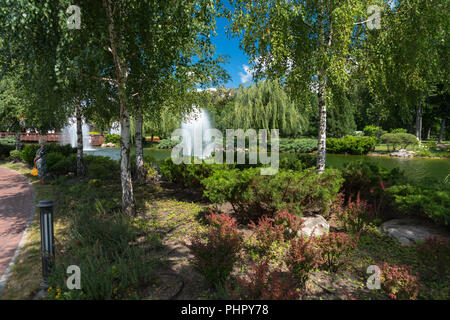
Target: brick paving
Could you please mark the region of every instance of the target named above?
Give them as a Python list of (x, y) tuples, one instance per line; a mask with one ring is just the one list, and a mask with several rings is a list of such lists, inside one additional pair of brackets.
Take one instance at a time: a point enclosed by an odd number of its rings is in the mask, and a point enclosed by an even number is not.
[(0, 166), (0, 280), (8, 267), (13, 257), (26, 228), (30, 217), (32, 202), (32, 193), (31, 188), (25, 178), (16, 172)]

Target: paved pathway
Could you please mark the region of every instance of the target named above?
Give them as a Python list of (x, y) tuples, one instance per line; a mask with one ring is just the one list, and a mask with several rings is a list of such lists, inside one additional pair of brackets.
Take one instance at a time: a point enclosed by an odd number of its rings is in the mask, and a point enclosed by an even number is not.
[(12, 260), (24, 233), (27, 227), (31, 212), (32, 206), (32, 190), (25, 178), (15, 171), (0, 166), (0, 281), (7, 270), (9, 265)]

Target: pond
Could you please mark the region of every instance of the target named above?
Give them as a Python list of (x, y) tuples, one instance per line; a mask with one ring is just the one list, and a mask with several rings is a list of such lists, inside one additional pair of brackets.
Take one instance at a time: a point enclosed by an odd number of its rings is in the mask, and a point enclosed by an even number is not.
[[(412, 181), (417, 181), (426, 178), (438, 179), (441, 180), (450, 174), (450, 159), (438, 159), (416, 158), (396, 158), (381, 156), (364, 156), (327, 154), (327, 167), (331, 167), (339, 169), (343, 167), (347, 163), (360, 160), (367, 160), (387, 169), (391, 169), (397, 167), (404, 171), (407, 177)], [(115, 160), (119, 160), (120, 156), (120, 149), (103, 149), (99, 148), (92, 151), (85, 151), (85, 154), (91, 154), (101, 156), (107, 156)], [(152, 155), (158, 162), (171, 156), (171, 150), (165, 149), (156, 149), (144, 148), (144, 155)], [(281, 153), (279, 158), (295, 156), (291, 153)]]

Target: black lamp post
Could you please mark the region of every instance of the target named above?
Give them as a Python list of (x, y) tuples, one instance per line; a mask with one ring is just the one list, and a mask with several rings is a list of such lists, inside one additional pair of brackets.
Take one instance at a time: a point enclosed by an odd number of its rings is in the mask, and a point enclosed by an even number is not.
[(48, 276), (54, 264), (55, 253), (54, 252), (54, 243), (53, 220), (53, 209), (54, 203), (50, 200), (42, 200), (36, 205), (40, 210), (40, 220), (41, 242), (42, 269), (43, 281), (40, 285), (44, 287), (48, 286), (47, 282)]

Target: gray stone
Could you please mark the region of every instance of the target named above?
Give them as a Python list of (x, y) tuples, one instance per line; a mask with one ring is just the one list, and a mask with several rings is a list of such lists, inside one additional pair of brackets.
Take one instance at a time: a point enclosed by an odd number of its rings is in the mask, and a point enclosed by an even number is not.
[(396, 157), (413, 157), (415, 152), (413, 151), (408, 151), (405, 149), (401, 149), (397, 151), (390, 154), (391, 156)]
[(329, 232), (330, 227), (326, 220), (321, 216), (319, 215), (315, 215), (317, 216), (302, 218), (303, 222), (303, 226), (302, 228), (298, 233), (298, 235), (309, 236), (313, 235), (316, 236), (320, 236)]
[(418, 241), (425, 240), (431, 237), (441, 235), (440, 231), (433, 227), (424, 225), (421, 221), (412, 219), (394, 219), (385, 222), (379, 227), (380, 231), (386, 233), (390, 237), (397, 240), (401, 245), (405, 246), (409, 246), (414, 245)]

